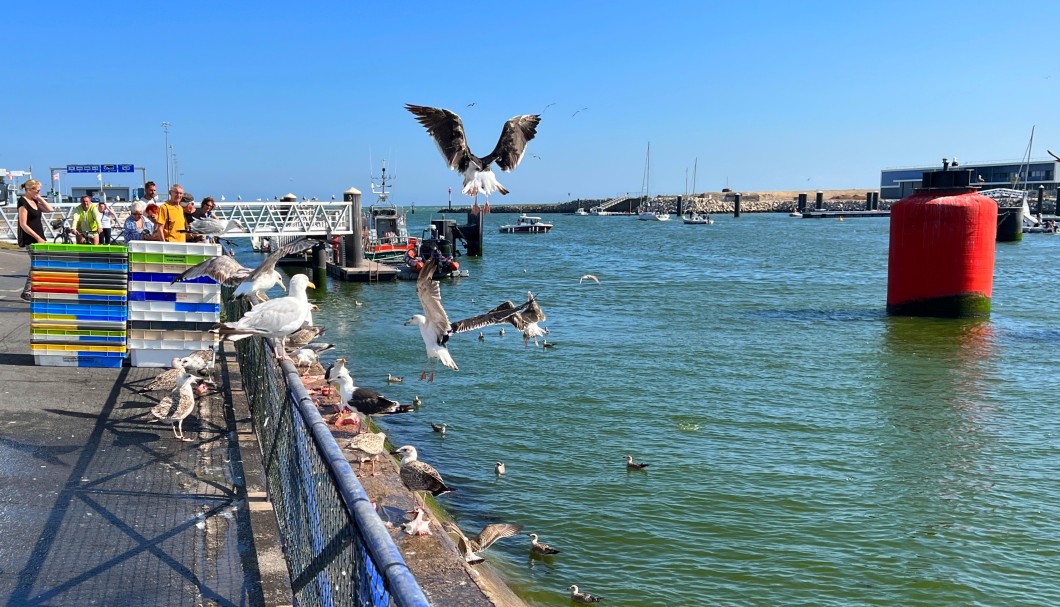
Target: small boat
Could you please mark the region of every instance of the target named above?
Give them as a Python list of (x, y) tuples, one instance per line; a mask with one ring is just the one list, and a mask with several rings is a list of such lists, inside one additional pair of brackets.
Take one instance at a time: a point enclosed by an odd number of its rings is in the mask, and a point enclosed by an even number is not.
[(574, 213), (574, 215), (579, 216), (587, 216), (590, 214), (583, 208), (578, 208)]
[(801, 218), (803, 216), (801, 212), (797, 209), (793, 209), (789, 214), (789, 217), (797, 218)]
[(502, 225), (499, 229), (500, 233), (547, 233), (552, 229), (553, 225), (542, 220), (541, 217), (529, 216), (525, 214), (521, 214), (515, 224)]
[(690, 213), (682, 217), (684, 224), (705, 225), (710, 225), (714, 223), (714, 221), (708, 214)]
[(670, 221), (670, 214), (662, 211), (643, 211), (638, 214), (638, 220), (647, 221)]
[(397, 206), (389, 201), (387, 187), (389, 179), (384, 162), (377, 187), (374, 176), (372, 180), (372, 191), (378, 199), (364, 211), (362, 239), (365, 260), (400, 266), (407, 251), (417, 249), (417, 238), (409, 236), (405, 215)]

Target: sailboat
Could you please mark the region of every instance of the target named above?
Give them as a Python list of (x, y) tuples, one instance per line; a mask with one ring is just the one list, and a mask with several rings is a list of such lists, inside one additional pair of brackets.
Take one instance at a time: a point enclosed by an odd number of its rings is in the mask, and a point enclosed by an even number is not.
[(639, 210), (638, 219), (644, 221), (670, 221), (670, 214), (660, 209), (654, 208), (649, 200), (650, 196), (649, 192), (650, 186), (650, 141), (647, 150), (643, 183), (643, 190), (644, 202)]
[[(682, 216), (683, 223), (687, 225), (710, 225), (714, 223), (714, 221), (708, 213), (701, 214), (690, 211)], [(692, 185), (692, 194), (695, 193), (696, 174), (698, 166), (698, 158), (694, 162)], [(689, 195), (686, 191), (686, 197)]]

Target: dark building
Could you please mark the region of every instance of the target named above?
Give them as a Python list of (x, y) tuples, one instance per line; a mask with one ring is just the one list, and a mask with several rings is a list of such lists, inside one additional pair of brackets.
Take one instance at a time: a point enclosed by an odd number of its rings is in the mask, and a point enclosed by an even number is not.
[[(1055, 196), (1058, 188), (1057, 172), (1060, 168), (1060, 162), (1051, 160), (1045, 161), (960, 164), (958, 169), (973, 169), (974, 183), (984, 189), (1001, 188), (1024, 188), (1036, 193), (1040, 185), (1044, 186), (1046, 195)], [(881, 170), (880, 197), (886, 199), (900, 199), (913, 194), (915, 189), (921, 187), (922, 172), (940, 170), (941, 165), (919, 167)]]

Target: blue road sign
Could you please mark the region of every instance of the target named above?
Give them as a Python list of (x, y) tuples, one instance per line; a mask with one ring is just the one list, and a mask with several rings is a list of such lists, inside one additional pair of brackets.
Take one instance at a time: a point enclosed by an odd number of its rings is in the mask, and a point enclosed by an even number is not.
[(118, 168), (116, 164), (102, 164), (101, 167), (101, 172), (118, 172)]
[(118, 164), (118, 172), (130, 172), (128, 173), (134, 172), (134, 164)]
[(134, 172), (135, 166), (132, 164), (69, 164), (66, 167), (66, 173), (85, 173), (118, 172)]

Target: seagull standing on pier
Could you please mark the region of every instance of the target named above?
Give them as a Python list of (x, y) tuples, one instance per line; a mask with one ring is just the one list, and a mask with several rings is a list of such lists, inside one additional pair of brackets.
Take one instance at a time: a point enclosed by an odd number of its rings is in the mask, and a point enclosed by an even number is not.
[(524, 155), (527, 143), (534, 138), (541, 115), (519, 115), (508, 120), (503, 127), (499, 140), (493, 151), (481, 158), (470, 152), (461, 118), (450, 110), (407, 104), (406, 109), (411, 112), (426, 129), (429, 135), (433, 138), (449, 168), (459, 171), (463, 176), (462, 193), (474, 197), (481, 191), (485, 195), (488, 208), (490, 193), (499, 192), (503, 195), (510, 193), (497, 179), (489, 166), (495, 162), (504, 172), (511, 172), (518, 166)]
[(417, 451), (414, 446), (406, 445), (391, 454), (402, 456), (400, 467), (400, 478), (407, 488), (414, 492), (419, 491), (430, 492), (434, 497), (453, 491), (453, 488), (447, 486), (436, 469), (424, 462), (419, 461)]

